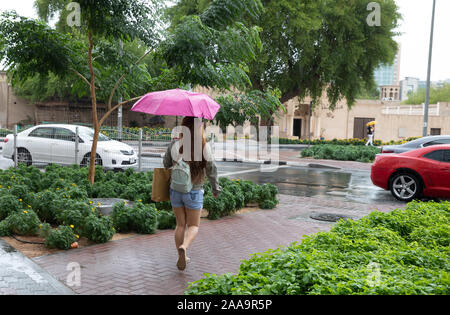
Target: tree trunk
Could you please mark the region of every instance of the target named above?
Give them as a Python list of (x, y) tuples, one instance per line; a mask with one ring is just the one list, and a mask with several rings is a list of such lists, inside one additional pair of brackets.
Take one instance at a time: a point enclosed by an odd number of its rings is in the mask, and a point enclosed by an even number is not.
[(89, 182), (93, 185), (95, 181), (95, 168), (97, 145), (100, 128), (98, 120), (97, 107), (96, 95), (95, 88), (95, 76), (92, 61), (93, 40), (91, 31), (89, 31), (89, 40), (90, 46), (89, 44), (88, 63), (91, 77), (90, 80), (91, 84), (90, 88), (92, 104), (92, 117), (94, 129), (94, 136), (90, 156), (89, 172), (88, 176)]

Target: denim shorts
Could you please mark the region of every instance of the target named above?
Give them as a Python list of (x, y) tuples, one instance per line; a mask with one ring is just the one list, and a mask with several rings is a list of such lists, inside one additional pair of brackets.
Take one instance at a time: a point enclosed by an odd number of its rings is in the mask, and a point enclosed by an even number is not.
[(173, 207), (178, 208), (185, 207), (192, 210), (203, 210), (203, 202), (204, 190), (192, 190), (188, 193), (181, 193), (170, 189), (170, 200)]

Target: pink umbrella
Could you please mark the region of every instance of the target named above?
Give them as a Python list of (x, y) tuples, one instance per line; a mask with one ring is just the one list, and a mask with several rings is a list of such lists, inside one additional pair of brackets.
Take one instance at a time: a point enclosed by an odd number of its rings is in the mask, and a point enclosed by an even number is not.
[(204, 94), (191, 92), (179, 89), (174, 89), (172, 90), (161, 91), (149, 93), (144, 96), (133, 106), (131, 110), (137, 112), (141, 112), (154, 115), (169, 116), (188, 116), (208, 119), (209, 120), (213, 120), (221, 106), (208, 96)]

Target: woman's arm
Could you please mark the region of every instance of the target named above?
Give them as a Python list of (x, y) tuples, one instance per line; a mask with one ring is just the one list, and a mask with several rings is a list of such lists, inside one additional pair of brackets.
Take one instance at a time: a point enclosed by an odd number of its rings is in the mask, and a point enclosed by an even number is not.
[(207, 144), (204, 152), (205, 156), (206, 161), (207, 159), (206, 170), (206, 174), (210, 183), (214, 196), (218, 196), (222, 190), (219, 184), (217, 166), (215, 162), (215, 159), (212, 153), (211, 147)]
[(163, 159), (163, 164), (165, 168), (171, 168), (173, 165), (173, 161), (171, 153), (172, 148), (173, 144), (173, 142), (171, 142), (171, 144), (169, 146)]
[(214, 196), (218, 196), (222, 190), (219, 184), (217, 167), (215, 161), (208, 161), (207, 163), (206, 170), (206, 174), (210, 183), (212, 191)]

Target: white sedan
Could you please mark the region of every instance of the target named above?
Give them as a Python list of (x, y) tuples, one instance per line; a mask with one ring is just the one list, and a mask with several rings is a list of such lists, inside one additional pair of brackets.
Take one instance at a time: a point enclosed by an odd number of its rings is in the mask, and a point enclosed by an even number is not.
[[(94, 131), (92, 128), (72, 125), (55, 124), (53, 125), (38, 125), (17, 134), (17, 148), (18, 162), (29, 165), (36, 164), (48, 164), (52, 163), (56, 164), (69, 165), (77, 164), (83, 166), (89, 165)], [(110, 139), (102, 134), (99, 134), (96, 159), (96, 164), (102, 166), (106, 169), (123, 169), (134, 167), (137, 163), (137, 155), (129, 145)], [(14, 160), (14, 136), (10, 134), (5, 138), (5, 142), (3, 148), (3, 157)], [(75, 162), (76, 130), (78, 126), (78, 152), (77, 159)]]

